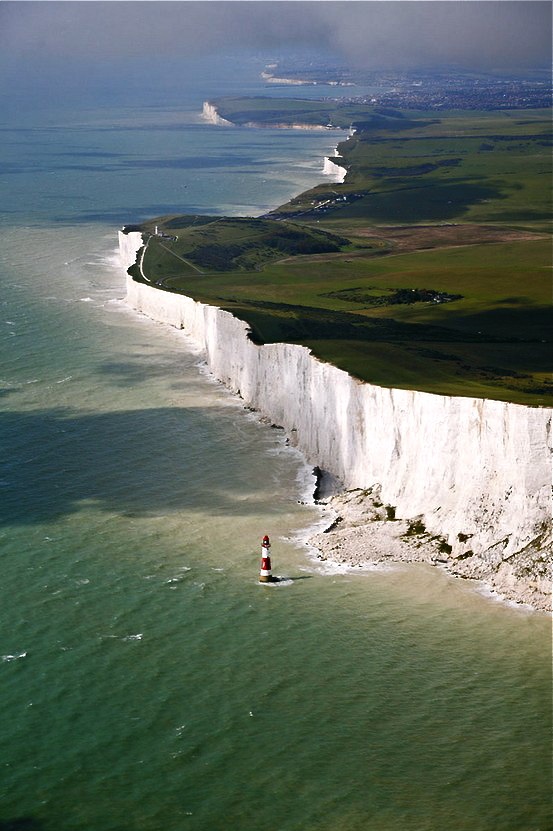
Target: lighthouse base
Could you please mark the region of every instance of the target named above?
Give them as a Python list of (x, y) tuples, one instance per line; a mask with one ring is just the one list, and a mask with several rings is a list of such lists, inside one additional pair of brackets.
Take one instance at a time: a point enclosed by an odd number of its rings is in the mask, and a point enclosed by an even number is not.
[(261, 574), (259, 577), (259, 582), (262, 583), (269, 583), (274, 582), (277, 580), (271, 574), (267, 575)]

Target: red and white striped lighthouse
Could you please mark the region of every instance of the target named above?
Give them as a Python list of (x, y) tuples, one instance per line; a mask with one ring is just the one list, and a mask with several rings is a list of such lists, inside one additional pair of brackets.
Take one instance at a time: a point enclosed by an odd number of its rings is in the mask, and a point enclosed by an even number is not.
[(266, 534), (262, 540), (261, 561), (261, 565), (259, 578), (259, 582), (265, 583), (268, 582), (273, 582), (272, 571), (271, 573), (270, 547), (270, 542), (269, 538)]

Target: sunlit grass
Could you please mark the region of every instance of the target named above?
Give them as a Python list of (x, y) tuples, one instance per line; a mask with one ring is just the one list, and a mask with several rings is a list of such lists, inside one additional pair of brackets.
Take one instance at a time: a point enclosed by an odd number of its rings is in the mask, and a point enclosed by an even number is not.
[[(523, 113), (425, 113), (391, 116), (385, 126), (378, 118), (340, 148), (349, 171), (344, 185), (321, 186), (302, 194), (266, 218), (170, 217), (157, 221), (174, 240), (152, 237), (143, 264), (149, 279), (168, 289), (226, 309), (248, 322), (257, 343), (284, 341), (308, 345), (319, 358), (333, 363), (361, 379), (381, 385), (542, 405), (551, 402), (553, 389), (550, 333), (553, 329), (551, 305), (551, 239), (544, 232), (550, 221), (549, 115), (540, 110)], [(446, 294), (432, 302), (404, 302), (401, 289), (415, 289)], [(298, 115), (300, 103), (279, 101), (280, 118)], [(313, 118), (322, 116), (321, 102), (304, 102)], [(263, 114), (266, 98), (248, 104)]]

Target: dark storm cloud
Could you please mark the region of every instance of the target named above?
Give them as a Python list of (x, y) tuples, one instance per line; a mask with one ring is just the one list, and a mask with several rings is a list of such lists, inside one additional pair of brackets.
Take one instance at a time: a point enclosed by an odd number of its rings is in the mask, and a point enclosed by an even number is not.
[(0, 2), (0, 49), (25, 57), (65, 57), (98, 60), (116, 55), (194, 55), (241, 46), (274, 49), (295, 47), (318, 48), (340, 53), (357, 64), (369, 67), (422, 66), (441, 63), (456, 64), (472, 68), (514, 68), (548, 65), (551, 51), (551, 3), (529, 0), (363, 0), (337, 2), (278, 0), (207, 2)]

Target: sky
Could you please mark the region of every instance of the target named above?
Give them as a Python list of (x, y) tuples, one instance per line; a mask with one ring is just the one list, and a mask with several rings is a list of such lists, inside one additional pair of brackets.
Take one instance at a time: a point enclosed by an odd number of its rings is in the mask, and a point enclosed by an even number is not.
[(515, 70), (549, 66), (551, 58), (551, 3), (547, 0), (356, 0), (200, 0), (183, 0), (147, 2), (88, 2), (84, 0), (10, 0), (0, 3), (0, 51), (4, 65), (22, 74), (34, 68), (62, 62), (73, 71), (116, 57), (175, 58), (180, 55), (205, 57), (224, 49), (244, 48), (273, 51), (318, 49), (344, 58), (354, 66), (372, 69), (416, 69), (448, 64), (472, 70)]

